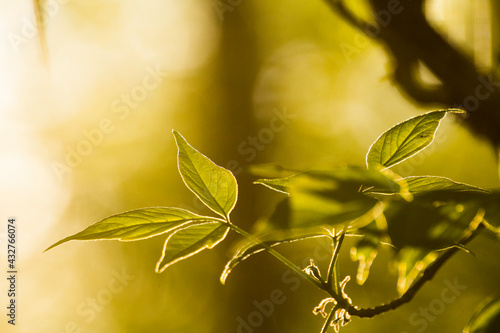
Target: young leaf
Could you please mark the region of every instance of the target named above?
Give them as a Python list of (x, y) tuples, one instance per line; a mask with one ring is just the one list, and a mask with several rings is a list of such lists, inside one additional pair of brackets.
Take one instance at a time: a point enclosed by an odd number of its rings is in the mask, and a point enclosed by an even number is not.
[(407, 120), (393, 127), (384, 133), (374, 142), (370, 148), (366, 158), (366, 163), (369, 168), (388, 168), (399, 163), (416, 154), (432, 143), (436, 131), (443, 117), (449, 112), (462, 112), (458, 110), (451, 109), (449, 110), (442, 110), (430, 112)]
[(313, 231), (300, 231), (296, 230), (292, 231), (279, 231), (257, 237), (262, 243), (256, 243), (249, 241), (245, 242), (236, 252), (231, 260), (226, 265), (220, 279), (222, 284), (224, 284), (229, 274), (237, 265), (251, 256), (265, 250), (263, 243), (272, 247), (280, 244), (294, 242), (302, 240), (320, 237), (331, 237), (331, 234), (325, 229), (320, 228)]
[(164, 244), (162, 255), (156, 266), (156, 272), (161, 273), (168, 267), (179, 261), (187, 258), (207, 248), (211, 249), (223, 240), (226, 236), (229, 230), (227, 226), (219, 222), (207, 222), (188, 226), (185, 228), (181, 228), (174, 231), (169, 235)]
[(227, 220), (237, 200), (237, 183), (235, 178), (230, 171), (217, 165), (205, 156), (192, 147), (177, 131), (172, 131), (178, 147), (178, 168), (184, 182), (189, 189), (209, 208)]
[(170, 231), (183, 225), (191, 221), (212, 221), (216, 218), (198, 215), (180, 208), (155, 207), (134, 210), (110, 216), (88, 227), (82, 231), (57, 242), (45, 250), (46, 251), (63, 243), (73, 240), (109, 240), (134, 241), (152, 237)]
[(500, 299), (489, 299), (486, 303), (482, 304), (480, 310), (475, 313), (472, 318), (468, 325), (464, 328), (463, 333), (495, 333), (500, 332)]

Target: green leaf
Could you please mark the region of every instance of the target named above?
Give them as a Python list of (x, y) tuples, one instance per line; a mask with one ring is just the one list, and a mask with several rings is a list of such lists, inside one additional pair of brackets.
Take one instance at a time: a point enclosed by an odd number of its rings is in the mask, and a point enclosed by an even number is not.
[(162, 255), (156, 266), (156, 272), (161, 273), (168, 267), (201, 251), (206, 248), (211, 249), (223, 240), (226, 236), (230, 228), (219, 222), (207, 222), (188, 226), (185, 228), (178, 229), (172, 232), (165, 241)]
[(280, 178), (292, 176), (298, 173), (298, 171), (285, 168), (279, 165), (271, 163), (267, 163), (265, 164), (252, 164), (249, 168), (249, 173), (255, 176), (269, 178)]
[(295, 175), (290, 177), (283, 178), (269, 179), (260, 179), (254, 182), (254, 184), (260, 184), (265, 186), (278, 192), (288, 194), (289, 188), (292, 186), (295, 179)]
[(422, 249), (406, 247), (399, 252), (396, 259), (398, 270), (397, 290), (400, 295), (404, 294), (423, 270), (431, 264), (437, 257), (437, 252), (429, 252)]
[(366, 163), (369, 168), (388, 168), (399, 163), (416, 154), (431, 144), (440, 122), (445, 115), (450, 112), (463, 112), (459, 110), (449, 109), (451, 110), (442, 110), (430, 112), (407, 120), (393, 127), (384, 133), (374, 142), (370, 148), (366, 158)]
[(479, 311), (476, 312), (471, 319), (468, 325), (464, 328), (463, 333), (496, 333), (500, 332), (500, 299), (491, 299), (482, 304)]
[(209, 159), (191, 146), (187, 142), (180, 133), (173, 131), (174, 136), (178, 147), (178, 168), (184, 182), (189, 189), (208, 207), (216, 213), (228, 220), (230, 213), (234, 207), (237, 200), (237, 183), (235, 178), (230, 171), (215, 164)]
[(255, 237), (262, 243), (256, 243), (251, 241), (247, 241), (243, 243), (233, 256), (233, 257), (226, 265), (220, 279), (222, 284), (224, 284), (229, 274), (237, 265), (251, 256), (265, 250), (265, 246), (263, 244), (273, 247), (280, 244), (294, 242), (302, 240), (320, 237), (332, 237), (330, 233), (325, 229), (320, 228), (313, 231), (308, 230), (280, 231), (262, 235)]
[(341, 168), (335, 170), (310, 172), (297, 176), (290, 190), (290, 201), (291, 213), (290, 217), (291, 227), (309, 227), (325, 225), (333, 226), (358, 219), (363, 222), (369, 222), (373, 219), (373, 215), (367, 220), (361, 217), (372, 210), (379, 201), (372, 197), (363, 193), (362, 188), (378, 187), (387, 191), (399, 192), (400, 188), (399, 184), (377, 170), (370, 170), (354, 168)]
[(437, 200), (434, 192), (431, 192), (416, 196), (412, 202), (391, 202), (385, 210), (385, 214), (387, 222), (387, 231), (393, 245), (400, 249), (407, 247), (423, 248), (429, 251), (443, 249), (454, 245), (476, 216), (480, 208), (477, 203), (463, 200), (459, 197), (453, 197), (451, 192), (442, 196), (447, 200)]
[(198, 215), (183, 209), (163, 207), (153, 207), (134, 210), (110, 216), (88, 227), (82, 231), (57, 242), (45, 250), (46, 251), (54, 247), (71, 240), (108, 240), (135, 241), (156, 236), (182, 226), (187, 223), (194, 221), (212, 221), (217, 218)]
[(401, 294), (409, 287), (418, 274), (430, 264), (436, 257), (436, 250), (442, 250), (456, 245), (457, 241), (461, 238), (472, 222), (477, 223), (481, 222), (484, 216), (490, 216), (494, 222), (496, 215), (500, 198), (496, 193), (488, 193), (476, 190), (469, 191), (453, 190), (435, 190), (415, 193), (413, 202), (389, 202), (384, 214), (387, 222), (387, 231), (392, 243), (398, 250), (397, 260), (399, 269), (398, 290)]
[(363, 285), (367, 280), (371, 266), (378, 253), (378, 249), (381, 243), (381, 238), (376, 221), (374, 220), (367, 225), (357, 231), (357, 232), (362, 234), (362, 238), (358, 241), (356, 245), (351, 248), (350, 254), (353, 261), (358, 261), (358, 268), (356, 278), (356, 280), (359, 285)]
[(412, 193), (417, 193), (429, 191), (445, 190), (449, 191), (466, 192), (464, 191), (489, 192), (484, 189), (463, 183), (457, 182), (450, 179), (444, 177), (430, 176), (415, 176), (413, 177), (407, 177), (403, 179), (407, 182), (408, 190)]

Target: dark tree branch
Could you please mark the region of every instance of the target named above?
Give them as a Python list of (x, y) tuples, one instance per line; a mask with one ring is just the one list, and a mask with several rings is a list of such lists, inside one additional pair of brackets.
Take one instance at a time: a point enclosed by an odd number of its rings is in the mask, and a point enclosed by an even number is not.
[[(500, 144), (500, 82), (495, 73), (481, 73), (471, 60), (434, 30), (427, 20), (424, 10), (425, 0), (417, 0), (400, 2), (400, 7), (395, 10), (391, 0), (368, 0), (374, 17), (378, 19), (376, 24), (369, 24), (358, 18), (348, 9), (343, 0), (325, 0), (331, 9), (361, 32), (381, 43), (385, 48), (393, 63), (394, 71), (394, 81), (403, 93), (418, 103), (425, 104), (441, 104), (446, 107), (462, 107), (469, 112), (464, 122), (476, 135), (486, 138), (497, 148)], [(441, 82), (441, 86), (437, 88), (428, 88), (419, 83), (416, 69), (419, 62), (426, 66)]]

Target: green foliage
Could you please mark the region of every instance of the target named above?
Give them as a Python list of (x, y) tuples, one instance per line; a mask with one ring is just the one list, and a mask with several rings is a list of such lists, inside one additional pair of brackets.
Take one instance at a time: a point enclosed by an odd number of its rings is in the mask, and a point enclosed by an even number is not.
[(237, 200), (237, 185), (236, 180), (230, 171), (218, 166), (191, 146), (187, 142), (178, 132), (174, 131), (173, 132), (178, 148), (178, 163), (179, 171), (186, 186), (208, 207), (216, 213), (227, 219)]
[(376, 167), (374, 168), (383, 167), (388, 168), (397, 164), (418, 153), (432, 143), (436, 131), (443, 117), (449, 112), (462, 112), (458, 110), (441, 110), (427, 113), (407, 120), (395, 126), (381, 135), (370, 148), (366, 158), (366, 163), (369, 168)]
[(468, 325), (464, 328), (463, 333), (495, 333), (500, 332), (500, 299), (492, 299), (485, 302), (481, 307), (474, 315)]
[(84, 230), (71, 236), (65, 238), (50, 246), (46, 251), (63, 243), (73, 240), (109, 240), (132, 241), (154, 237), (177, 229), (185, 226), (191, 223), (210, 222), (214, 220), (214, 218), (202, 216), (179, 208), (156, 207), (152, 208), (145, 208), (126, 212), (114, 215), (104, 219), (90, 226)]
[(206, 248), (210, 249), (222, 241), (226, 236), (230, 229), (221, 222), (214, 222), (212, 223), (205, 223), (190, 225), (172, 232), (165, 242), (163, 252), (161, 258), (157, 264), (156, 269), (157, 272), (161, 272), (176, 262), (191, 256)]
[[(185, 185), (209, 208), (221, 217), (203, 216), (178, 208), (157, 207), (140, 209), (111, 216), (53, 244), (47, 250), (71, 240), (110, 240), (133, 241), (162, 235), (166, 236), (162, 255), (156, 266), (156, 272), (162, 272), (170, 265), (220, 243), (231, 229), (245, 238), (225, 267), (220, 282), (225, 283), (229, 274), (237, 265), (253, 255), (266, 251), (307, 280), (328, 294), (313, 311), (326, 317), (322, 332), (333, 326), (336, 331), (349, 322), (352, 315), (369, 317), (393, 309), (411, 299), (416, 291), (434, 272), (426, 276), (427, 270), (436, 269), (458, 248), (465, 249), (462, 238), (469, 239), (482, 228), (500, 236), (500, 194), (442, 177), (420, 176), (402, 178), (387, 169), (425, 149), (433, 140), (440, 122), (446, 114), (458, 110), (439, 110), (412, 118), (393, 127), (381, 135), (370, 148), (366, 157), (367, 168), (345, 166), (332, 169), (298, 172), (270, 165), (254, 169), (268, 177), (255, 182), (280, 193), (284, 196), (257, 235), (251, 235), (230, 221), (229, 216), (237, 201), (238, 190), (236, 180), (230, 171), (217, 165), (195, 149), (177, 132), (173, 131), (178, 150), (178, 168)], [(364, 310), (354, 306), (344, 289), (350, 277), (346, 277), (341, 281), (337, 258), (345, 236), (355, 236), (360, 239), (351, 251), (351, 257), (359, 263), (356, 280), (360, 285), (365, 282), (380, 246), (388, 245), (394, 249), (394, 262), (398, 268), (398, 282), (397, 286), (400, 296), (394, 303)], [(326, 237), (333, 243), (329, 271), (323, 274), (313, 260), (306, 268), (296, 266), (274, 249), (279, 245), (319, 237)], [(485, 329), (498, 322), (498, 302), (488, 304), (484, 311), (474, 317), (467, 332), (491, 332)], [(329, 314), (325, 309), (328, 303), (334, 303)]]

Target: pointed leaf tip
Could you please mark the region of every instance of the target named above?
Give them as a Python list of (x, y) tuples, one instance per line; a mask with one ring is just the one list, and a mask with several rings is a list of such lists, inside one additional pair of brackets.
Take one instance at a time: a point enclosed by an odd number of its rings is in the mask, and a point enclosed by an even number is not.
[(91, 225), (82, 231), (58, 241), (45, 250), (44, 252), (49, 250), (59, 245), (72, 240), (109, 240), (132, 241), (150, 238), (175, 229), (182, 226), (187, 223), (207, 221), (212, 221), (216, 218), (202, 216), (180, 208), (158, 207), (144, 208), (125, 212), (108, 217)]
[(230, 213), (236, 204), (238, 192), (236, 179), (230, 171), (217, 165), (204, 155), (190, 145), (180, 133), (172, 131), (178, 148), (178, 168), (182, 178), (187, 187), (209, 208), (226, 219), (228, 219)]
[(448, 109), (446, 110), (439, 110), (426, 113), (422, 115), (411, 118), (401, 123), (396, 125), (384, 133), (372, 144), (366, 157), (366, 163), (369, 168), (388, 168), (397, 164), (411, 157), (421, 151), (433, 142), (435, 134), (442, 119), (448, 113), (463, 113), (463, 111), (456, 109)]

